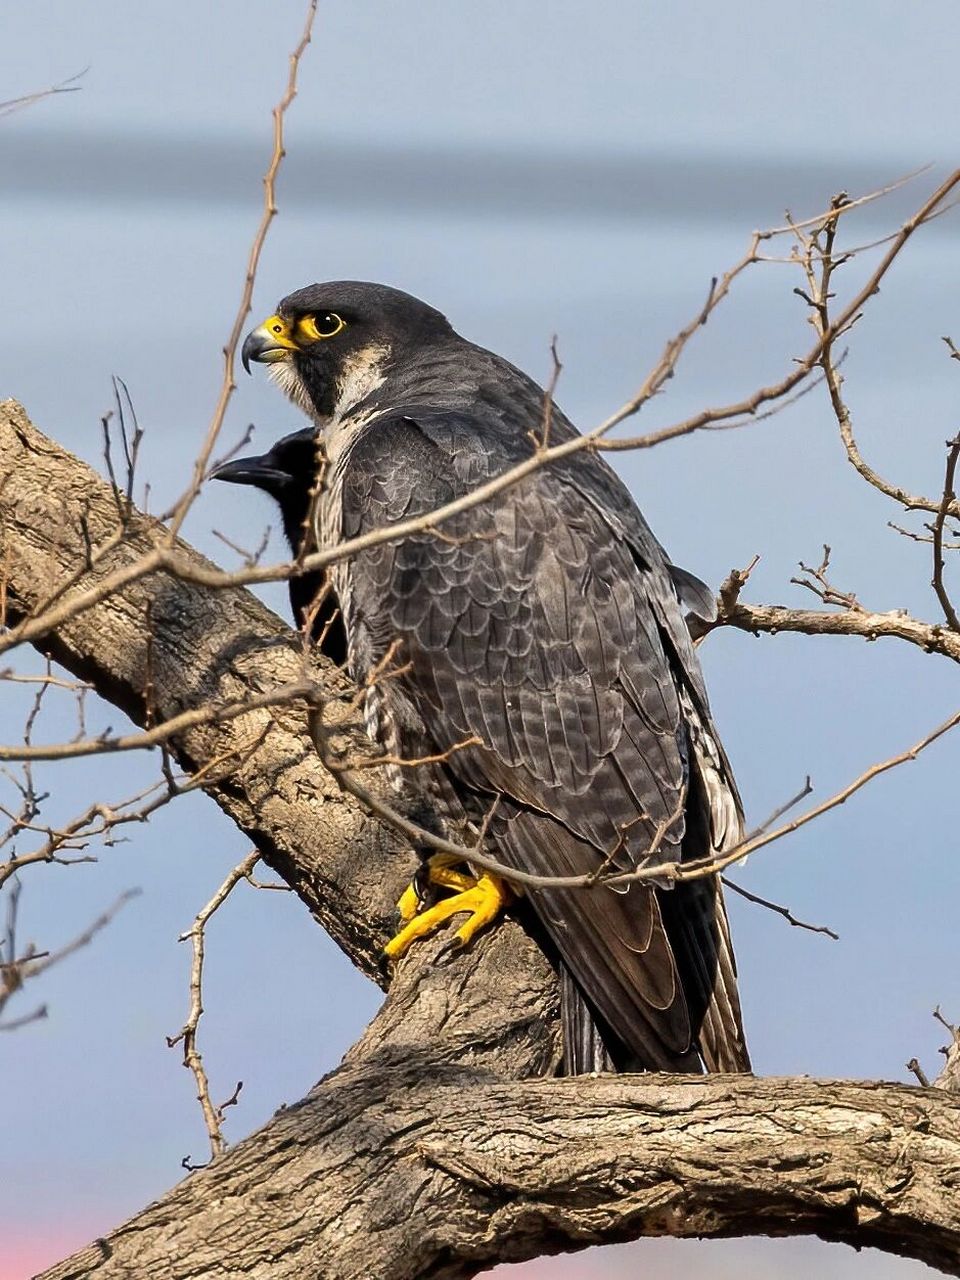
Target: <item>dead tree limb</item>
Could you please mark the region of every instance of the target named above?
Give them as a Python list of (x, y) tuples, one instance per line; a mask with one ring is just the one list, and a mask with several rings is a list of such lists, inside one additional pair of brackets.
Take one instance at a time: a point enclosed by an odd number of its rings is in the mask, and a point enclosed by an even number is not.
[(497, 1263), (642, 1236), (784, 1235), (802, 1232), (913, 1256), (953, 1275), (960, 1269), (959, 1103), (947, 1093), (904, 1086), (767, 1078), (605, 1077), (509, 1082), (472, 1068), (438, 1062), (431, 1052), (412, 1046), (362, 1055), (323, 1082), (310, 1096), (110, 1236), (42, 1277), (51, 1280), (147, 1275), (164, 1280), (185, 1277), (369, 1280), (466, 1277)]
[(722, 609), (714, 626), (726, 625), (757, 634), (798, 633), (809, 635), (840, 635), (860, 637), (868, 641), (890, 638), (913, 644), (928, 653), (938, 654), (960, 662), (960, 636), (944, 624), (921, 621), (901, 609), (877, 614), (860, 609), (846, 609), (834, 611), (798, 609), (779, 605), (755, 605), (738, 601), (727, 609)]

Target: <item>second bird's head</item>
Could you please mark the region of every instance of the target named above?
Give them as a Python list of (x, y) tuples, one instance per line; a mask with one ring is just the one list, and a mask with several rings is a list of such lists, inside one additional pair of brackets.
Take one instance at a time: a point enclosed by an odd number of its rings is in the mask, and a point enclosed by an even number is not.
[(320, 425), (339, 418), (381, 388), (391, 369), (408, 368), (430, 347), (455, 337), (443, 314), (412, 296), (384, 285), (345, 281), (310, 285), (283, 298), (274, 314), (246, 336), (241, 353), (242, 363), (249, 373), (251, 362), (263, 363), (285, 394)]

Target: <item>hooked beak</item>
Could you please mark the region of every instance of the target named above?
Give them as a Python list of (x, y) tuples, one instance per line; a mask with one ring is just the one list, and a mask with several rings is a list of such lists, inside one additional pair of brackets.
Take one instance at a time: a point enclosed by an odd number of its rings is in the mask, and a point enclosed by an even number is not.
[(241, 359), (245, 372), (250, 373), (250, 361), (269, 364), (289, 359), (291, 353), (300, 350), (292, 335), (291, 325), (282, 317), (275, 314), (247, 335), (241, 351)]

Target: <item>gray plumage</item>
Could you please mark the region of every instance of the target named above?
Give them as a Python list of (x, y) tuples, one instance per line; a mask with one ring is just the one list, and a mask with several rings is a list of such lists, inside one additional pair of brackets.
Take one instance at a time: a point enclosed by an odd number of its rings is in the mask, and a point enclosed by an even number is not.
[[(695, 577), (672, 566), (621, 481), (601, 458), (585, 449), (549, 465), (432, 531), (372, 547), (341, 563), (333, 578), (345, 622), (350, 673), (361, 682), (397, 639), (406, 674), (380, 683), (372, 703), (377, 734), (410, 757), (445, 751), (474, 735), (484, 745), (454, 752), (428, 776), (414, 770), (414, 781), (439, 803), (451, 827), (480, 819), (498, 797), (486, 850), (506, 866), (547, 877), (695, 859), (734, 845), (742, 833), (739, 799), (714, 724), (683, 611), (709, 612), (711, 595)], [(402, 293), (372, 285), (337, 283), (304, 289), (282, 301), (277, 313), (295, 336), (302, 316), (343, 318), (343, 332), (270, 356), (262, 328), (245, 345), (245, 358), (266, 359), (289, 396), (312, 413), (328, 454), (316, 536), (327, 544), (433, 511), (529, 457), (543, 424), (544, 391), (508, 362), (458, 337), (439, 313)], [(566, 1070), (575, 1072), (609, 1066), (673, 1070), (748, 1070), (733, 957), (719, 882), (712, 877), (675, 885), (536, 890), (527, 894), (563, 975)], [(301, 432), (267, 454), (280, 473), (303, 444)], [(554, 406), (549, 442), (568, 440), (576, 430)], [(286, 496), (290, 524), (314, 478), (301, 473), (298, 497)]]

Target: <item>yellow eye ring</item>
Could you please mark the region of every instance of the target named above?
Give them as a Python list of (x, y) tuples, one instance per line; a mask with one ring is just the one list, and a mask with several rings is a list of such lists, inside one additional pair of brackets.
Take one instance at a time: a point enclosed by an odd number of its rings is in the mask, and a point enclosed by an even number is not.
[(332, 338), (342, 331), (346, 326), (345, 321), (337, 314), (328, 312), (302, 316), (297, 322), (298, 337), (310, 342)]

